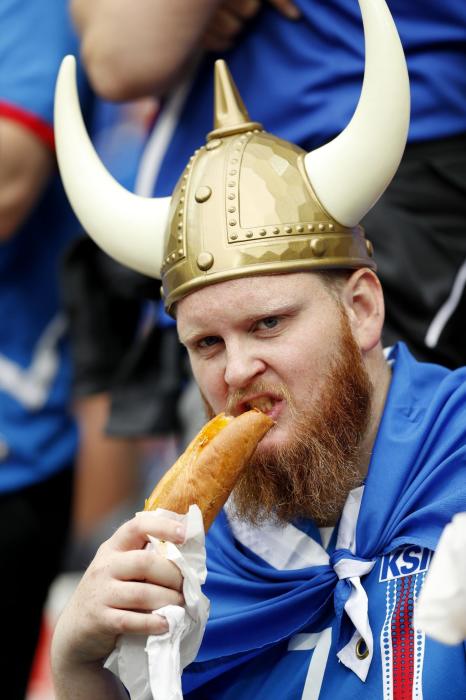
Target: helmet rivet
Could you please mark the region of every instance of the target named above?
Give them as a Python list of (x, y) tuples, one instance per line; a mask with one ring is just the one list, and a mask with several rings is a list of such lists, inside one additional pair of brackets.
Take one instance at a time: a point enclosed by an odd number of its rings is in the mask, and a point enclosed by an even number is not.
[(334, 231), (334, 224), (330, 223), (328, 226), (329, 231)]
[(247, 230), (246, 237), (248, 238), (252, 238), (253, 236), (253, 231), (249, 230), (248, 232)]
[(302, 233), (304, 229), (302, 225), (298, 225), (296, 228), (297, 232)]
[(261, 229), (259, 232), (260, 237), (261, 236), (265, 236), (266, 235), (266, 231), (265, 229)]
[(214, 139), (206, 143), (206, 150), (211, 151), (209, 150), (213, 150), (217, 148), (221, 145), (222, 141), (221, 139)]
[(374, 253), (373, 245), (371, 241), (370, 240), (366, 240), (366, 245), (367, 255), (368, 253), (369, 257), (372, 257)]
[(230, 213), (234, 213), (236, 211), (236, 207), (232, 206), (231, 205), (228, 209), (229, 214)]
[(184, 255), (184, 251), (183, 249), (179, 249), (178, 252), (178, 256), (181, 257)]
[(183, 225), (180, 221), (177, 226), (178, 230), (182, 230), (183, 226)]
[(280, 229), (278, 227), (274, 227), (273, 231), (271, 232), (276, 235), (280, 233)]
[(322, 256), (325, 252), (326, 248), (326, 244), (325, 241), (319, 238), (315, 238), (311, 241), (310, 245), (313, 253), (318, 257)]
[(291, 233), (292, 231), (292, 227), (288, 225), (289, 226), (285, 226), (285, 232), (287, 233)]
[(235, 199), (235, 194), (233, 193), (229, 193), (228, 195), (228, 199), (231, 200)]
[(229, 219), (229, 225), (232, 226), (236, 226), (237, 222), (235, 219), (231, 219), (230, 221)]
[(232, 239), (230, 240), (237, 240), (238, 236), (236, 233), (232, 233), (234, 234), (231, 234), (230, 238)]
[(181, 233), (177, 238), (178, 242), (181, 242), (183, 240), (183, 236)]
[(205, 271), (211, 268), (214, 262), (214, 258), (212, 254), (208, 252), (203, 252), (198, 255), (197, 260), (197, 265), (200, 270)]
[(309, 232), (313, 232), (314, 230), (314, 225), (312, 224), (308, 224), (307, 229)]
[(324, 231), (325, 229), (325, 225), (321, 223), (321, 224), (318, 225), (319, 232), (320, 231)]
[(178, 213), (178, 217), (182, 217), (184, 212), (185, 211), (181, 208), (182, 209), (179, 209)]
[(236, 169), (233, 169), (229, 171), (229, 175), (232, 176), (236, 175), (237, 173)]
[(174, 253), (171, 254), (171, 259), (174, 260), (176, 259), (176, 254)]
[(195, 194), (195, 199), (198, 203), (202, 203), (206, 201), (211, 197), (212, 191), (210, 187), (206, 186), (202, 186), (197, 189), (197, 190)]

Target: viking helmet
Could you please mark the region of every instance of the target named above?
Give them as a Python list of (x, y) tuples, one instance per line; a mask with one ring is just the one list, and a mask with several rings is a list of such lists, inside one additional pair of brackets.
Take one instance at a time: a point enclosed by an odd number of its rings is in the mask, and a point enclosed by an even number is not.
[(55, 115), (57, 158), (67, 195), (84, 228), (105, 251), (120, 262), (136, 270), (162, 280), (163, 294), (168, 311), (183, 296), (207, 285), (239, 277), (317, 269), (375, 267), (371, 247), (359, 222), (387, 187), (398, 167), (406, 141), (409, 122), (409, 81), (402, 47), (394, 24), (384, 0), (359, 0), (365, 29), (366, 64), (361, 95), (354, 116), (342, 133), (329, 143), (309, 153), (264, 131), (260, 123), (252, 122), (223, 60), (215, 63), (215, 102), (214, 127), (204, 144), (191, 157), (171, 197), (152, 199), (134, 195), (120, 186), (103, 167), (86, 133), (79, 106), (73, 57), (65, 57), (57, 81)]

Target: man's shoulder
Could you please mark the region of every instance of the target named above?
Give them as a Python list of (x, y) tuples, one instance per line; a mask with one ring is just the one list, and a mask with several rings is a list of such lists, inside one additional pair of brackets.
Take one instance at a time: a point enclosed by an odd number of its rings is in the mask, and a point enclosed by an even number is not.
[[(421, 415), (427, 416), (433, 421), (444, 415), (446, 410), (452, 417), (464, 410), (464, 402), (466, 398), (466, 366), (453, 370), (438, 364), (423, 362), (416, 359), (410, 351), (404, 342), (400, 342), (385, 351), (387, 361), (392, 368), (392, 382), (388, 397), (393, 399), (387, 403), (390, 408), (400, 409), (407, 419), (416, 420)], [(466, 421), (462, 421), (464, 428), (466, 433)]]

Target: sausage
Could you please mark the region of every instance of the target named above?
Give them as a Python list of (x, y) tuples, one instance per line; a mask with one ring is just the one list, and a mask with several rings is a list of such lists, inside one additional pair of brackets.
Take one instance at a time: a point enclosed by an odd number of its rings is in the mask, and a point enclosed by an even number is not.
[(229, 416), (222, 413), (216, 416), (204, 426), (175, 463), (165, 474), (155, 487), (150, 496), (145, 502), (144, 510), (154, 510), (159, 507), (182, 514), (186, 513), (192, 504), (197, 504), (202, 512), (204, 527), (206, 532), (225, 503), (244, 469), (248, 464), (260, 440), (275, 423), (270, 417), (256, 409), (252, 409), (236, 417)]

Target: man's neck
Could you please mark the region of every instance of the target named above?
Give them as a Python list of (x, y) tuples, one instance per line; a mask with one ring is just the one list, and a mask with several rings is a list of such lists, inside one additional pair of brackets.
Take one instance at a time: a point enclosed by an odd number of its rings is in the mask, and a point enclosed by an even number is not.
[(369, 421), (365, 436), (362, 442), (361, 447), (360, 474), (364, 477), (366, 476), (372, 454), (375, 441), (383, 413), (386, 400), (391, 380), (391, 369), (385, 357), (381, 346), (377, 346), (368, 356), (366, 365), (374, 390)]

